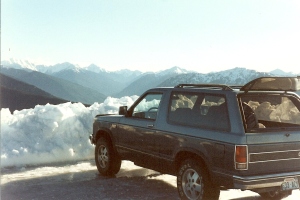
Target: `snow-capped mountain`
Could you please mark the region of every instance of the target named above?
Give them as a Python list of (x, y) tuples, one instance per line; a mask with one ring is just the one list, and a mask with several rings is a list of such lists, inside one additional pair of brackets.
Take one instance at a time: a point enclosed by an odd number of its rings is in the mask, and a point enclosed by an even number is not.
[(1, 61), (1, 65), (9, 68), (21, 69), (26, 70), (30, 70), (37, 71), (35, 64), (32, 63), (26, 60), (23, 60), (11, 58), (11, 59), (3, 61)]
[(61, 63), (51, 66), (47, 67), (45, 72), (42, 73), (50, 74), (50, 75), (61, 71), (68, 70), (72, 70), (76, 72), (78, 72), (82, 69), (77, 65), (74, 65), (68, 62), (63, 62), (65, 63)]
[(144, 73), (140, 72), (142, 71), (134, 70), (134, 71), (126, 69), (123, 69), (119, 70), (113, 72), (109, 72), (112, 73), (117, 74), (123, 76), (127, 78), (132, 77), (136, 77)]
[(84, 69), (95, 73), (99, 73), (106, 72), (106, 70), (101, 68), (98, 66), (94, 64), (92, 64), (88, 66), (82, 69)]
[(78, 65), (74, 65), (74, 64), (68, 62), (64, 62), (64, 63), (57, 64), (52, 66), (49, 66), (47, 67), (47, 71), (45, 73), (49, 74), (53, 74), (65, 71), (69, 71), (71, 70), (76, 73), (79, 73), (83, 71), (87, 71), (95, 73), (105, 73), (108, 71), (94, 64), (90, 64), (92, 65), (82, 67)]
[(251, 70), (243, 68), (237, 68), (239, 67), (227, 70), (218, 72), (214, 72), (206, 74), (196, 73), (181, 74), (174, 77), (169, 78), (159, 85), (159, 86), (163, 87), (164, 86), (173, 86), (184, 83), (215, 83), (219, 84), (238, 85), (243, 85), (248, 82), (256, 78), (264, 76), (271, 76), (272, 74), (264, 72), (258, 72), (254, 70)]
[(172, 68), (165, 70), (164, 70), (157, 72), (150, 72), (144, 73), (137, 77), (135, 81), (134, 79), (128, 86), (124, 88), (121, 92), (114, 94), (115, 97), (120, 97), (128, 95), (140, 95), (145, 91), (150, 88), (156, 87), (162, 83), (170, 78), (175, 77), (178, 75), (181, 75), (190, 73), (191, 71), (186, 70), (178, 67), (172, 67)]
[(185, 74), (195, 72), (193, 71), (189, 71), (185, 69), (181, 68), (177, 66), (175, 66), (169, 69), (163, 70), (155, 73), (159, 75), (159, 76), (163, 76), (171, 74)]
[(67, 62), (58, 64), (52, 66), (40, 65), (36, 65), (33, 63), (26, 60), (23, 60), (11, 58), (11, 59), (3, 61), (1, 61), (1, 65), (6, 68), (11, 68), (20, 69), (28, 71), (36, 71), (48, 74), (51, 74), (59, 71), (68, 69), (79, 70), (80, 67), (78, 65), (74, 65), (70, 63)]
[(4, 67), (9, 68), (22, 69), (28, 71), (36, 71), (48, 74), (51, 74), (59, 72), (65, 70), (71, 70), (79, 72), (81, 70), (86, 70), (91, 71), (96, 73), (100, 73), (107, 70), (105, 70), (96, 65), (92, 64), (89, 66), (85, 67), (81, 67), (68, 62), (60, 63), (53, 65), (48, 65), (50, 66), (44, 65), (37, 65), (33, 63), (26, 60), (23, 60), (11, 58), (12, 59), (1, 61), (1, 65)]
[(296, 74), (292, 72), (284, 72), (284, 71), (280, 69), (276, 69), (269, 72), (272, 74), (273, 74), (277, 76), (296, 76), (300, 74)]

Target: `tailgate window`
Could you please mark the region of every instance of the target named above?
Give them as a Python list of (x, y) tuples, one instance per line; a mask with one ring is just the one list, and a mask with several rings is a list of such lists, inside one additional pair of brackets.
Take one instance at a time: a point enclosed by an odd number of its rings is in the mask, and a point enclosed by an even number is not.
[(286, 94), (282, 95), (274, 94), (263, 94), (247, 94), (241, 96), (241, 109), (244, 120), (245, 129), (249, 132), (253, 132), (253, 129), (258, 129), (261, 131), (266, 131), (270, 130), (274, 131), (274, 129), (281, 130), (284, 128), (291, 128), (291, 129), (300, 127), (299, 99), (291, 95)]

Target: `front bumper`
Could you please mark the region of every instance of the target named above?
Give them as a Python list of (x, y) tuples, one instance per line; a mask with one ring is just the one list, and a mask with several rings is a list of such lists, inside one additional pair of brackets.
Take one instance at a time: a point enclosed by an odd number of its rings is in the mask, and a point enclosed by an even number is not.
[(298, 172), (275, 174), (260, 176), (249, 176), (245, 177), (237, 176), (233, 176), (233, 178), (234, 188), (238, 189), (247, 190), (253, 190), (262, 188), (277, 187), (281, 187), (285, 179), (289, 178), (293, 178), (298, 179), (298, 183), (300, 183), (300, 171)]

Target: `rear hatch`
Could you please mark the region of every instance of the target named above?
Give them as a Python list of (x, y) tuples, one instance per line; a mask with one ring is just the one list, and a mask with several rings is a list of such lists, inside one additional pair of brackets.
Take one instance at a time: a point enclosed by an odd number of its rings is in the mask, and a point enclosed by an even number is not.
[(250, 174), (261, 175), (272, 174), (293, 172), (300, 171), (300, 130), (296, 131), (285, 131), (273, 133), (269, 132), (265, 133), (253, 133), (247, 134), (248, 152), (248, 172), (250, 176)]
[(240, 108), (246, 134), (248, 149), (248, 170), (247, 174), (270, 174), (300, 171), (300, 97), (293, 92), (300, 91), (300, 77), (263, 77), (254, 80), (243, 86), (240, 90), (245, 92), (239, 94), (238, 97), (240, 104)]

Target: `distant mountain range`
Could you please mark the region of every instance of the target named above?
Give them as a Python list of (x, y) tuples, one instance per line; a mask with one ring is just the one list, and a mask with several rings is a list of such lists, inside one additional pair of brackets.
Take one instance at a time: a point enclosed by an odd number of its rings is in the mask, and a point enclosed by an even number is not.
[(27, 71), (19, 69), (1, 67), (1, 74), (3, 74), (10, 77), (36, 87), (56, 97), (74, 102), (80, 102), (88, 104), (91, 104), (95, 102), (103, 102), (106, 96), (96, 91), (78, 84), (73, 83), (69, 81), (62, 79), (49, 75), (36, 71)]
[(1, 103), (1, 108), (8, 108), (11, 110), (10, 111), (26, 109), (32, 108), (37, 105), (44, 105), (48, 103), (56, 105), (57, 104), (68, 102), (68, 101), (54, 97), (54, 96), (36, 87), (14, 79), (5, 75), (1, 74), (0, 73)]
[[(18, 93), (24, 95), (36, 96), (48, 99), (44, 101), (40, 100), (42, 106), (47, 101), (50, 103), (69, 101), (76, 102), (81, 102), (85, 104), (91, 104), (95, 102), (103, 102), (107, 96), (118, 97), (136, 95), (140, 95), (146, 90), (153, 87), (174, 86), (181, 83), (216, 83), (234, 85), (242, 85), (257, 77), (266, 76), (297, 76), (294, 74), (285, 72), (279, 69), (269, 72), (260, 72), (243, 68), (235, 68), (218, 72), (204, 74), (186, 70), (178, 67), (173, 67), (169, 69), (158, 72), (151, 72), (143, 73), (139, 71), (123, 70), (110, 72), (95, 65), (90, 65), (84, 68), (77, 66), (67, 62), (51, 66), (35, 65), (27, 61), (14, 60), (12, 59), (8, 61), (2, 61), (0, 74), (5, 83), (1, 80), (1, 107), (3, 108), (7, 105), (3, 102), (9, 102), (8, 98), (13, 99), (18, 98), (12, 95)], [(26, 107), (26, 108), (39, 103), (31, 99), (32, 105)]]
[[(2, 73), (38, 87), (58, 97), (66, 99), (70, 99), (69, 97), (63, 96), (56, 91), (54, 94), (53, 88), (46, 88), (41, 86), (41, 80), (37, 80), (30, 78), (30, 83), (28, 79), (24, 79), (24, 75), (29, 73), (37, 75), (39, 73), (45, 75), (40, 79), (46, 79), (46, 75), (48, 75), (47, 79), (59, 78), (55, 80), (60, 82), (63, 80), (94, 90), (105, 96), (122, 97), (122, 96), (139, 94), (150, 87), (155, 87), (160, 83), (171, 77), (180, 74), (189, 73), (193, 72), (178, 67), (174, 67), (157, 73), (151, 72), (143, 73), (139, 71), (133, 71), (124, 69), (118, 71), (110, 72), (95, 65), (90, 65), (84, 68), (80, 68), (80, 67), (67, 62), (51, 66), (35, 65), (27, 61), (11, 60), (7, 61), (2, 61)], [(139, 86), (137, 91), (133, 90), (138, 83)], [(92, 102), (81, 99), (79, 100), (88, 103)], [(14, 69), (13, 73), (8, 71), (13, 69)], [(75, 101), (80, 99), (71, 99)], [(146, 81), (148, 83), (142, 83)]]
[(158, 86), (162, 87), (173, 86), (177, 85), (181, 83), (214, 83), (218, 84), (237, 85), (243, 85), (252, 80), (259, 77), (268, 76), (272, 76), (273, 74), (272, 73), (260, 72), (243, 68), (234, 68), (232, 69), (226, 70), (224, 71), (205, 74), (197, 73), (193, 73), (183, 74), (176, 76), (170, 78), (163, 82)]

